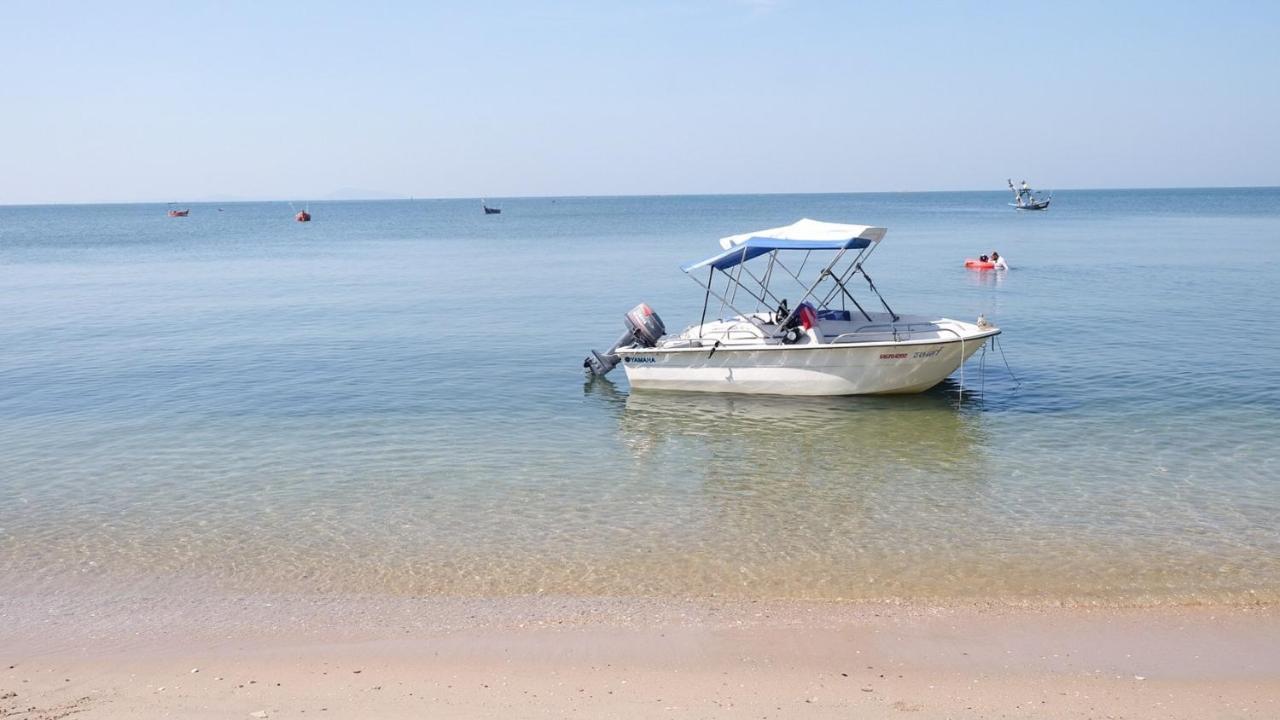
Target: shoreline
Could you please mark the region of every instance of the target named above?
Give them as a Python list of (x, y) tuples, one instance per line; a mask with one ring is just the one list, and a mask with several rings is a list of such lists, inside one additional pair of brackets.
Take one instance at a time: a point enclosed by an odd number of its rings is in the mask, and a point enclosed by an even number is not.
[(1071, 607), (944, 606), (925, 604), (581, 598), (334, 598), (266, 596), (207, 597), (200, 603), (174, 604), (163, 598), (117, 598), (89, 609), (63, 613), (56, 598), (0, 596), (0, 717), (258, 717), (526, 717), (530, 716), (689, 717), (1064, 717), (1266, 717), (1280, 715), (1280, 610), (1277, 606)]

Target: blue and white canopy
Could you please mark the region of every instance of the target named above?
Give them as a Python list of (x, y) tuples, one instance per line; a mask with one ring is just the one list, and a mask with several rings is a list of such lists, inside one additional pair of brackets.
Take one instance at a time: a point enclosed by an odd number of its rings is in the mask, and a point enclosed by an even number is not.
[(722, 238), (720, 243), (724, 251), (707, 259), (681, 267), (686, 273), (708, 266), (723, 270), (776, 250), (833, 250), (862, 249), (880, 241), (886, 232), (885, 228), (879, 227), (822, 222), (810, 219), (802, 219), (791, 225)]

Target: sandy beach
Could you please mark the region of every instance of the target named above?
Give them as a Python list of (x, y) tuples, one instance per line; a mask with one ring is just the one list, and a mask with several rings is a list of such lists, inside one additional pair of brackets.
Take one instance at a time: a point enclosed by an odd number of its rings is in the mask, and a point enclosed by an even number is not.
[(1280, 613), (1271, 607), (1037, 608), (876, 604), (557, 599), (325, 599), (292, 597), (206, 598), (184, 604), (140, 598), (109, 600), (92, 609), (67, 613), (45, 600), (9, 597), (0, 604), (0, 717), (29, 719), (167, 717), (202, 718), (623, 717), (1217, 718), (1280, 716)]

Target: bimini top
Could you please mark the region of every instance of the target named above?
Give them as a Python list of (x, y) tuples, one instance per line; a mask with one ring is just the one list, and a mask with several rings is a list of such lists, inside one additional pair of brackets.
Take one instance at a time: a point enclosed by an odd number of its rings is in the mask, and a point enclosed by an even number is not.
[(880, 241), (886, 232), (886, 228), (869, 226), (831, 223), (807, 219), (802, 219), (791, 225), (722, 238), (720, 243), (724, 251), (707, 259), (682, 266), (683, 271), (688, 272), (708, 266), (723, 270), (775, 250), (832, 250), (861, 249)]

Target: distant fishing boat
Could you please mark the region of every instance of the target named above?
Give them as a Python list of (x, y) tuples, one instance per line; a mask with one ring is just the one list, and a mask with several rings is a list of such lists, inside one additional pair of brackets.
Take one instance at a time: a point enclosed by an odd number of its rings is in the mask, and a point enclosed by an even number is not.
[(295, 218), (296, 222), (311, 222), (311, 217), (310, 213), (305, 210), (303, 210), (296, 213)]
[(191, 211), (188, 209), (184, 209), (180, 210), (176, 209), (171, 209), (167, 213), (168, 217), (187, 217)]
[(1008, 185), (1015, 195), (1015, 201), (1008, 205), (1020, 210), (1046, 210), (1049, 206), (1051, 199), (1051, 193), (1043, 195), (1035, 193), (1024, 179), (1019, 186), (1015, 186), (1009, 178)]
[(482, 199), (482, 206), (485, 214), (488, 215), (500, 214), (502, 211), (500, 207), (488, 206), (487, 201)]

